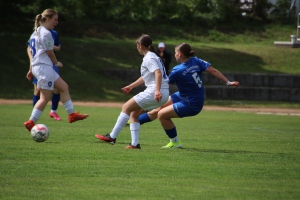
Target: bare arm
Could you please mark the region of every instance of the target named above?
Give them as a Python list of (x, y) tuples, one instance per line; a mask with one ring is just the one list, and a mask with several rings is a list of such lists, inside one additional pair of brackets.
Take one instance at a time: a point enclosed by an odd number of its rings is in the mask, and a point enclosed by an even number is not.
[(63, 67), (63, 64), (62, 63), (57, 61), (56, 57), (53, 50), (46, 50), (46, 52), (49, 57), (54, 64), (58, 67)]
[(128, 94), (132, 89), (141, 85), (144, 84), (144, 79), (143, 81), (142, 77), (141, 77), (134, 82), (129, 85), (122, 88), (121, 89), (124, 93)]
[(206, 72), (207, 72), (219, 79), (223, 81), (229, 86), (234, 86), (239, 87), (240, 85), (241, 84), (237, 81), (234, 81), (230, 82), (221, 72), (211, 66), (207, 68)]
[(32, 68), (31, 64), (32, 56), (31, 51), (29, 46), (27, 46), (27, 53), (29, 60), (30, 63), (28, 72), (27, 73), (26, 78), (30, 81), (31, 80), (33, 75), (32, 74)]
[(60, 51), (61, 47), (62, 46), (55, 46), (54, 44), (53, 51)]
[(156, 87), (155, 91), (154, 98), (157, 102), (160, 102), (161, 98), (162, 100), (162, 95), (160, 91), (162, 82), (162, 74), (160, 70), (158, 69), (154, 71), (155, 75)]

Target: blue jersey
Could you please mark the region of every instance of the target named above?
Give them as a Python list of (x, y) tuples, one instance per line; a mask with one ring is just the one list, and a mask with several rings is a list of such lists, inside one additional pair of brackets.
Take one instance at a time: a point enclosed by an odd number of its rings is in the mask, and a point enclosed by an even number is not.
[(60, 46), (62, 44), (60, 42), (58, 33), (54, 30), (50, 30), (50, 31), (52, 35), (52, 37), (54, 41), (54, 45), (56, 46)]
[(196, 110), (198, 104), (203, 101), (204, 97), (204, 87), (202, 81), (202, 72), (206, 70), (211, 64), (207, 62), (196, 57), (192, 57), (187, 61), (178, 65), (173, 68), (169, 76), (169, 84), (176, 84), (178, 88), (180, 95), (181, 99), (189, 104), (191, 106), (192, 110), (194, 106)]

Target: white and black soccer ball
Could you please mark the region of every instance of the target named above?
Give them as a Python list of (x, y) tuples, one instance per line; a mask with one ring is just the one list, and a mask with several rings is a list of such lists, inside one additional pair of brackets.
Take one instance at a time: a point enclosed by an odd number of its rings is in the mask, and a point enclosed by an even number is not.
[(50, 132), (47, 126), (43, 124), (36, 124), (31, 130), (31, 135), (34, 141), (35, 140), (37, 142), (43, 142), (47, 140), (49, 136)]

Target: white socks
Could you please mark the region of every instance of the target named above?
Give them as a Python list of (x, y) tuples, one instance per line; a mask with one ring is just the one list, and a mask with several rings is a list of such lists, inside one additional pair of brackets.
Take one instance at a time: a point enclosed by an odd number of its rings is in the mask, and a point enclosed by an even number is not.
[(31, 120), (35, 123), (37, 122), (37, 121), (40, 117), (43, 111), (33, 108), (32, 113), (30, 119)]
[(140, 123), (136, 122), (135, 122), (131, 123), (130, 122), (130, 127), (132, 140), (131, 145), (136, 146), (137, 146), (137, 145), (139, 142), (140, 125)]
[(117, 138), (117, 137), (120, 132), (124, 127), (129, 119), (129, 115), (125, 114), (126, 113), (121, 112), (113, 129), (111, 133), (110, 132), (110, 137), (113, 138)]
[(170, 139), (171, 142), (178, 142), (179, 140), (177, 136), (175, 137)]
[(65, 108), (68, 114), (69, 115), (75, 112), (71, 98), (70, 100), (64, 103), (63, 104), (63, 105)]

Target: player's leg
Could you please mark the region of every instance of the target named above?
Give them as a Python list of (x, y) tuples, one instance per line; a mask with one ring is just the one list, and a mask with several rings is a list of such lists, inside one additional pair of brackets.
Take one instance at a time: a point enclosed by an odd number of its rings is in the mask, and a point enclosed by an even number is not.
[(171, 148), (175, 147), (179, 148), (183, 146), (182, 145), (178, 138), (176, 128), (171, 118), (178, 118), (178, 116), (173, 107), (173, 105), (170, 105), (162, 109), (158, 112), (158, 118), (167, 135), (170, 139), (170, 141), (167, 145), (162, 147), (163, 148)]
[(172, 102), (171, 98), (169, 98), (167, 102), (162, 106), (154, 109), (146, 113), (142, 113), (138, 118), (139, 121), (141, 125), (145, 123), (147, 123), (155, 120), (156, 118), (157, 120), (157, 114), (161, 109), (170, 105), (174, 103)]
[(146, 112), (141, 109), (133, 111), (132, 111), (130, 115), (130, 123), (131, 139), (131, 143), (127, 146), (125, 147), (128, 149), (139, 149), (141, 148), (139, 143), (140, 127), (140, 123), (138, 119), (141, 113)]
[(37, 87), (37, 80), (34, 76), (33, 78), (33, 83), (32, 81), (34, 88), (33, 101), (33, 105), (34, 107), (36, 103), (40, 98), (40, 92), (38, 88)]
[(60, 77), (58, 75), (58, 77), (54, 83), (54, 88), (58, 89), (60, 92), (60, 97), (63, 104), (69, 116), (68, 119), (69, 123), (76, 122), (74, 121), (82, 120), (88, 117), (88, 114), (85, 114), (75, 113), (74, 107), (70, 96), (68, 86), (66, 82)]
[(33, 109), (30, 117), (29, 120), (24, 123), (24, 126), (30, 131), (34, 125), (40, 117), (43, 111), (51, 97), (52, 93), (52, 90), (40, 89), (40, 98), (35, 105)]
[(114, 144), (116, 141), (116, 139), (122, 129), (123, 129), (130, 117), (130, 113), (135, 110), (139, 110), (141, 109), (139, 105), (137, 104), (133, 98), (131, 98), (122, 106), (122, 110), (118, 117), (114, 127), (112, 130), (110, 134), (104, 135), (96, 134), (95, 137), (103, 141), (110, 142), (108, 143)]
[(58, 115), (56, 111), (58, 107), (60, 99), (60, 93), (58, 89), (54, 88), (52, 96), (52, 101), (51, 110), (49, 114), (50, 117), (56, 119), (54, 120), (60, 121), (61, 119)]

